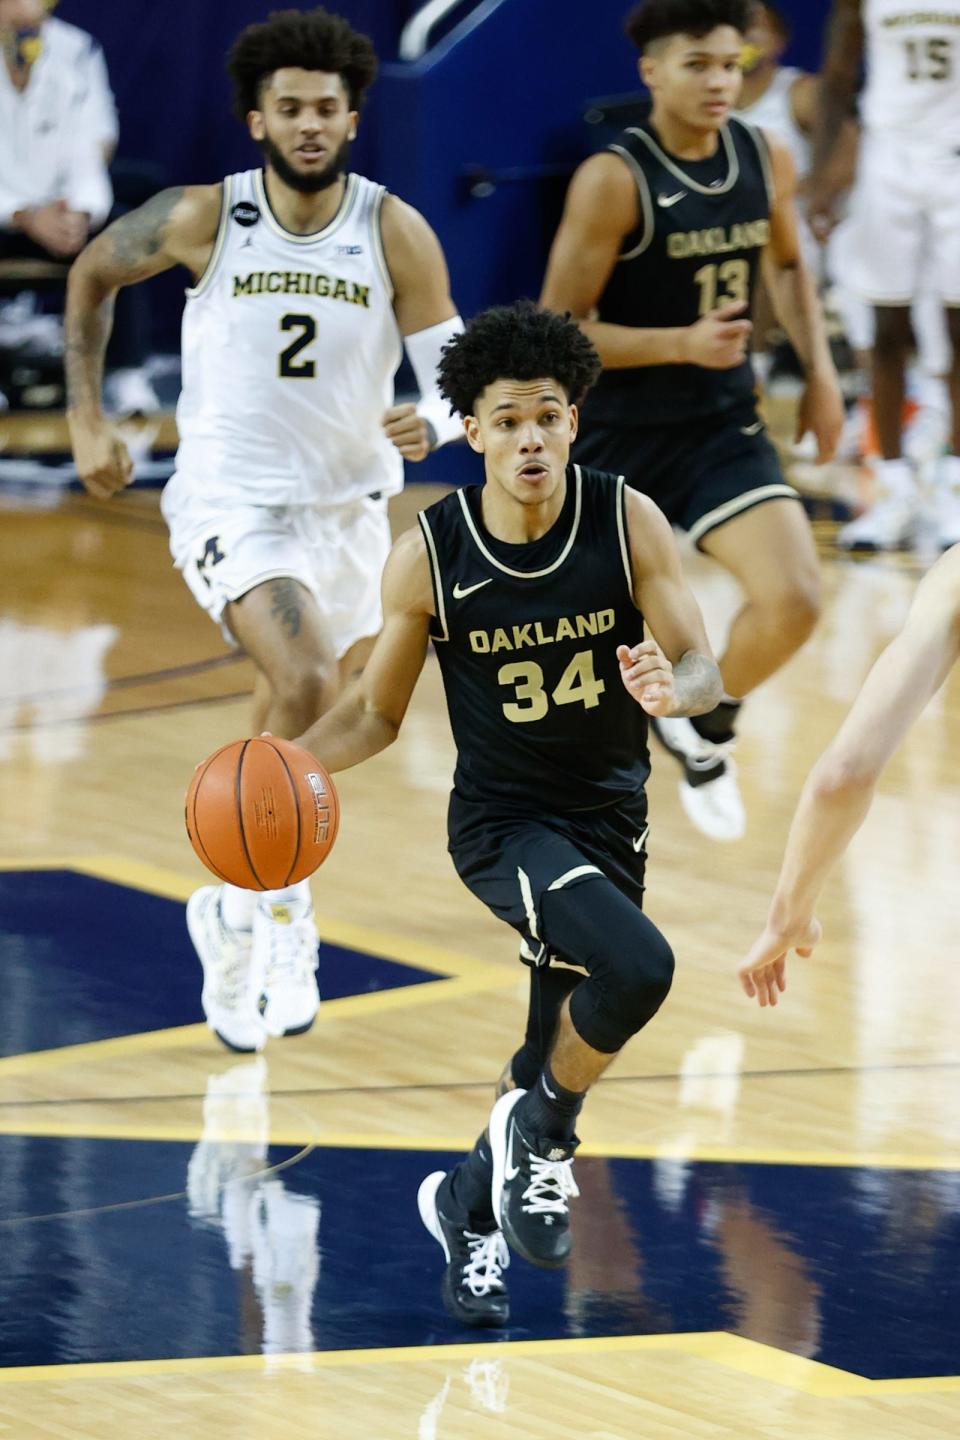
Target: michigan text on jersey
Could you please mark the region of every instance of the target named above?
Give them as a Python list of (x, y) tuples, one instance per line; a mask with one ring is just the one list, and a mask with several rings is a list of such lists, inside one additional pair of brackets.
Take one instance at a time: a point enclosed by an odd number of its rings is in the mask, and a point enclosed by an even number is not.
[(370, 286), (329, 276), (321, 272), (260, 271), (250, 273), (245, 276), (234, 275), (232, 297), (268, 294), (311, 295), (343, 301), (366, 308), (370, 308)]

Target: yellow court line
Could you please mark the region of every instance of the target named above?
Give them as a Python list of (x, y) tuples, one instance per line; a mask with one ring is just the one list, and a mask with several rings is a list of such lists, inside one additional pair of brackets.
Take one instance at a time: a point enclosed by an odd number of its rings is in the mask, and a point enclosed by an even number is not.
[[(0, 1108), (0, 1134), (44, 1137), (191, 1142), (202, 1138), (202, 1119), (174, 1121), (96, 1120), (78, 1114), (75, 1119), (65, 1118), (60, 1102), (51, 1099), (49, 1107), (58, 1113), (48, 1119), (40, 1113), (47, 1105), (32, 1103), (26, 1113), (19, 1114), (15, 1100)], [(836, 1154), (819, 1152), (768, 1150), (757, 1147), (691, 1147), (682, 1153), (689, 1162), (776, 1164), (816, 1168), (842, 1167), (950, 1172), (960, 1169), (960, 1162), (955, 1156), (933, 1155)], [(469, 1151), (475, 1138), (472, 1134), (434, 1135), (350, 1130), (341, 1132), (327, 1129), (306, 1117), (302, 1125), (283, 1123), (270, 1126), (271, 1145), (299, 1145), (308, 1143), (317, 1148), (400, 1150), (423, 1153)], [(650, 1160), (678, 1155), (672, 1146), (585, 1143), (580, 1147), (580, 1155), (600, 1158)], [(259, 1138), (260, 1130), (248, 1131), (241, 1124), (228, 1134), (217, 1135), (220, 1140), (250, 1141)], [(184, 1096), (156, 1097), (143, 1101), (150, 1104), (184, 1103)], [(303, 1102), (324, 1100), (324, 1092), (303, 1096)], [(110, 1097), (90, 1105), (110, 1105)]]
[(960, 1376), (924, 1377), (893, 1380), (873, 1380), (723, 1332), (677, 1334), (490, 1342), (301, 1353), (265, 1356), (252, 1355), (37, 1366), (0, 1370), (0, 1384), (82, 1381), (201, 1374), (313, 1369), (324, 1370), (365, 1366), (460, 1362), (478, 1357), (504, 1362), (540, 1357), (572, 1358), (578, 1355), (667, 1351), (698, 1359), (819, 1398), (850, 1398), (899, 1394), (960, 1392)]
[[(515, 983), (517, 972), (508, 965), (499, 965), (421, 942), (398, 937), (316, 912), (316, 922), (322, 938), (331, 943), (454, 978), (483, 978), (495, 972)], [(197, 881), (172, 870), (114, 855), (102, 854), (83, 857), (57, 857), (40, 860), (0, 859), (0, 871), (66, 869), (172, 900), (185, 902), (197, 887)]]
[[(41, 1073), (65, 1067), (194, 1046), (216, 1053), (218, 1058), (225, 1058), (225, 1053), (204, 1023), (195, 1024), (128, 1035), (7, 1057), (0, 1059), (0, 1084), (7, 1076)], [(442, 1002), (512, 985), (515, 981), (501, 969), (491, 966), (486, 975), (468, 979), (445, 978), (359, 995), (342, 997), (322, 1002), (315, 1025), (330, 1025), (346, 1019), (366, 1019), (377, 1014)]]

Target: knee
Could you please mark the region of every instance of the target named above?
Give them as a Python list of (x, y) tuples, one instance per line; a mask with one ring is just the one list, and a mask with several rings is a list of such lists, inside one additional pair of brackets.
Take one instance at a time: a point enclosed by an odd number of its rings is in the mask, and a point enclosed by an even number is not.
[(815, 568), (811, 567), (788, 577), (760, 603), (766, 628), (783, 642), (784, 647), (790, 654), (808, 639), (820, 617), (822, 606), (819, 576)]
[(337, 692), (337, 668), (320, 662), (310, 662), (299, 665), (285, 666), (268, 678), (274, 699), (299, 734), (331, 707)]
[(588, 1045), (604, 1053), (616, 1052), (651, 1020), (666, 999), (672, 985), (675, 963), (673, 952), (665, 938), (651, 926), (642, 946), (630, 954), (611, 956), (607, 962), (593, 967), (589, 978), (574, 991), (570, 1003), (570, 1013), (575, 1029)]

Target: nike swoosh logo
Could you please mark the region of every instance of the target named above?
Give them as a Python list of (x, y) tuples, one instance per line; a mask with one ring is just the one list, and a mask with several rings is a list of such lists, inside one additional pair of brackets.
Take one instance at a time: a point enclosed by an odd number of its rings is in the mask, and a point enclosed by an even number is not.
[(519, 1165), (512, 1164), (513, 1135), (515, 1134), (515, 1129), (511, 1129), (508, 1139), (508, 1154), (505, 1158), (504, 1169), (504, 1178), (505, 1182), (511, 1181), (519, 1172)]
[(469, 586), (464, 586), (458, 581), (454, 586), (452, 592), (453, 598), (457, 600), (465, 598), (489, 583), (493, 582), (491, 577)]
[(748, 436), (752, 436), (758, 434), (764, 427), (764, 422), (758, 421), (748, 426), (740, 427), (741, 434)]
[(647, 837), (649, 829), (649, 825), (647, 825), (639, 836), (635, 838), (632, 843), (635, 851), (639, 853), (642, 849)]
[(684, 198), (687, 192), (682, 191), (669, 195), (658, 194), (657, 199), (658, 205), (663, 208), (668, 208), (674, 205)]

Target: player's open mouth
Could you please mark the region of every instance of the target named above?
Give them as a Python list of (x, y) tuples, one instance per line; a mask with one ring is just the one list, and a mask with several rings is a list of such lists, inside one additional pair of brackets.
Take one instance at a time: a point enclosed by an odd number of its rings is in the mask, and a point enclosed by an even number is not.
[(529, 480), (537, 480), (545, 476), (548, 472), (545, 466), (538, 463), (532, 463), (523, 467), (519, 473), (522, 478)]
[(725, 115), (730, 108), (727, 102), (708, 102), (704, 108), (711, 115), (716, 116)]
[(325, 149), (314, 147), (299, 147), (295, 153), (308, 161), (315, 161), (324, 157), (326, 153)]

